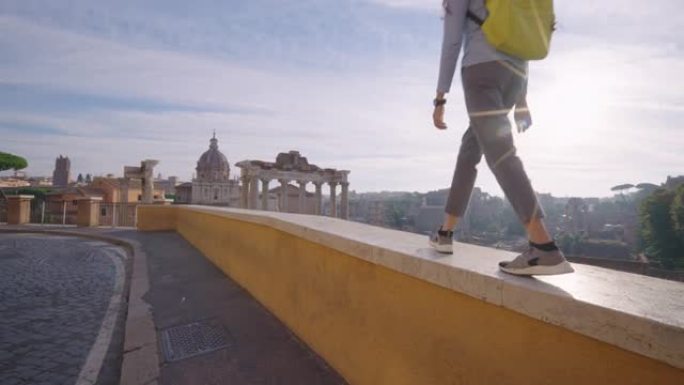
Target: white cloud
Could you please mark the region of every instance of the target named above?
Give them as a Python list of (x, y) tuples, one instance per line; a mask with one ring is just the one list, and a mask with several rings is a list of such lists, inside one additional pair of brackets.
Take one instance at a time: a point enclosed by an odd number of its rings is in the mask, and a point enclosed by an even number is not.
[[(450, 130), (439, 133), (429, 124), (438, 57), (438, 35), (428, 57), (377, 55), (375, 65), (345, 69), (278, 67), (276, 63), (255, 68), (234, 60), (86, 35), (16, 17), (0, 16), (0, 51), (7, 54), (0, 65), (0, 82), (37, 85), (80, 93), (151, 100), (198, 109), (151, 111), (105, 107), (63, 111), (0, 111), (0, 121), (60, 129), (65, 135), (11, 131), (2, 133), (4, 149), (29, 156), (32, 174), (50, 174), (58, 153), (70, 154), (75, 172), (120, 173), (122, 166), (147, 158), (160, 158), (160, 172), (189, 178), (199, 155), (206, 150), (212, 130), (217, 131), (222, 149), (232, 163), (244, 159), (272, 159), (278, 152), (297, 149), (317, 165), (351, 170), (352, 188), (360, 191), (398, 189), (424, 191), (449, 186), (461, 134), (467, 125), (460, 91), (456, 88), (449, 101), (447, 116)], [(531, 96), (535, 125), (530, 132), (516, 137), (520, 152), (537, 190), (562, 195), (608, 195), (610, 186), (627, 181), (661, 181), (668, 174), (683, 173), (684, 157), (680, 152), (684, 139), (677, 129), (681, 121), (682, 93), (675, 80), (684, 69), (678, 44), (601, 41), (596, 37), (576, 32), (589, 16), (571, 16), (556, 37), (550, 60), (532, 64)], [(389, 6), (438, 8), (440, 1), (407, 1), (376, 0)], [(478, 182), (487, 191), (500, 191), (483, 161)]]
[[(374, 154), (381, 156), (411, 153), (415, 144), (426, 140), (414, 137), (415, 127), (403, 124), (407, 119), (415, 121), (416, 110), (400, 111), (408, 105), (423, 105), (422, 125), (426, 129), (432, 73), (425, 82), (407, 82), (402, 72), (381, 77), (376, 74), (353, 76), (343, 74), (319, 73), (296, 74), (258, 71), (205, 57), (129, 47), (116, 43), (25, 23), (20, 20), (4, 18), (0, 22), (0, 44), (17, 54), (18, 65), (0, 67), (0, 81), (42, 85), (90, 93), (161, 100), (166, 102), (218, 108), (240, 106), (270, 112), (263, 114), (240, 114), (178, 111), (154, 112), (93, 110), (42, 115), (8, 113), (0, 114), (0, 121), (12, 121), (60, 129), (69, 136), (52, 142), (53, 152), (72, 152), (102, 156), (102, 151), (88, 151), (83, 148), (99, 148), (105, 140), (109, 154), (121, 166), (121, 159), (139, 160), (153, 155), (162, 157), (161, 169), (168, 163), (183, 177), (189, 177), (195, 161), (181, 165), (175, 159), (197, 158), (205, 148), (209, 133), (215, 129), (221, 135), (223, 148), (232, 162), (246, 158), (273, 158), (278, 151), (299, 149), (314, 162), (326, 167), (351, 167), (354, 159)], [(29, 146), (15, 147), (19, 152), (49, 145), (41, 138), (32, 138), (27, 133), (8, 137), (8, 143), (30, 142)], [(73, 161), (74, 167), (101, 167), (96, 158), (83, 156), (82, 162)], [(48, 173), (52, 163), (47, 159), (31, 168), (35, 172)], [(355, 169), (352, 177), (376, 170), (372, 164), (363, 169)], [(33, 53), (24, 57), (21, 48), (30, 44)], [(114, 172), (118, 167), (109, 166), (104, 172)], [(194, 143), (192, 148), (183, 149), (181, 145)], [(157, 138), (157, 145), (151, 146), (150, 138)], [(404, 159), (395, 157), (394, 162), (400, 164)], [(396, 86), (401, 86), (402, 92), (398, 96)]]
[(442, 0), (368, 0), (371, 2), (380, 4), (392, 7), (413, 8), (425, 9), (432, 10), (439, 10), (442, 4)]

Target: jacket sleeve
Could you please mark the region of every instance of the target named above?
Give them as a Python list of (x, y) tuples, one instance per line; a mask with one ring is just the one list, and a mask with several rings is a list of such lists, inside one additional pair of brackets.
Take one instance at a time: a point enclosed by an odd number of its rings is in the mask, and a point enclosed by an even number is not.
[(470, 0), (445, 0), (445, 6), (444, 27), (440, 66), (439, 73), (437, 91), (446, 93), (449, 92), (455, 71), (462, 44), (465, 19)]

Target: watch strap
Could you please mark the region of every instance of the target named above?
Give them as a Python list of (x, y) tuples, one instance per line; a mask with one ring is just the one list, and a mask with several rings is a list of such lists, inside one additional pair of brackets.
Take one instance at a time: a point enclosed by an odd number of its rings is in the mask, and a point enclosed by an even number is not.
[(445, 105), (447, 101), (446, 99), (437, 99), (436, 97), (433, 101), (434, 106), (436, 107)]

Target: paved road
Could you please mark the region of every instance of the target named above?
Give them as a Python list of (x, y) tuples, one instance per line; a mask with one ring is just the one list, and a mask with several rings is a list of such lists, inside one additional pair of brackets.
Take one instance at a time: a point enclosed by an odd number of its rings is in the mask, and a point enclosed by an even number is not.
[(97, 384), (118, 384), (123, 343), (123, 321), (125, 310), (115, 298), (120, 298), (125, 278), (124, 266), (125, 254), (123, 250), (108, 244), (79, 238), (21, 234), (0, 234), (0, 385), (28, 384), (32, 385), (90, 383), (97, 377)]

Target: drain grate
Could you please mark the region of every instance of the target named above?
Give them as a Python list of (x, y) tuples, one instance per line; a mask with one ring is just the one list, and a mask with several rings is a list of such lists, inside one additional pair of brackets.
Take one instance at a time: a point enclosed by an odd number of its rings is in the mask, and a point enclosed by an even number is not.
[(218, 350), (229, 346), (229, 337), (225, 328), (216, 321), (202, 321), (169, 328), (162, 331), (161, 335), (162, 349), (167, 362), (177, 361)]

